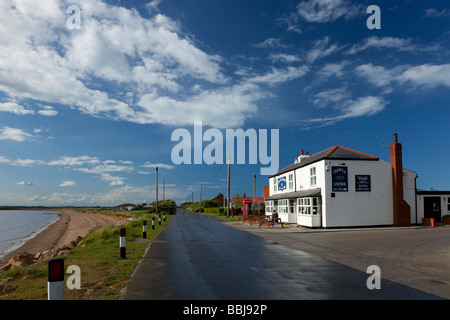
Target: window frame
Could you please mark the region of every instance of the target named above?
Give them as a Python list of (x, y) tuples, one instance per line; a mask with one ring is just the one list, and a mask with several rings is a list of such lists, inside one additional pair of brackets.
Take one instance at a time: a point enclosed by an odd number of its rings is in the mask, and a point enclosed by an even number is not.
[(317, 184), (317, 177), (316, 179), (317, 174), (317, 170), (315, 166), (314, 167), (310, 167), (310, 185), (312, 186), (316, 186)]
[(321, 215), (322, 210), (321, 205), (321, 198), (319, 197), (305, 197), (303, 198), (297, 198), (297, 214), (303, 215), (306, 216), (317, 216)]

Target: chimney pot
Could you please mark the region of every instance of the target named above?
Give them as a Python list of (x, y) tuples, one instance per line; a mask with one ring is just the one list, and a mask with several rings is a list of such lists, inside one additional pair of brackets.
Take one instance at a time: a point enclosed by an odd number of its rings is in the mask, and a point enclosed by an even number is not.
[(303, 149), (302, 151), (301, 149), (301, 155), (305, 154), (304, 153)]
[(397, 133), (394, 133), (394, 141), (395, 143), (398, 142), (397, 135)]

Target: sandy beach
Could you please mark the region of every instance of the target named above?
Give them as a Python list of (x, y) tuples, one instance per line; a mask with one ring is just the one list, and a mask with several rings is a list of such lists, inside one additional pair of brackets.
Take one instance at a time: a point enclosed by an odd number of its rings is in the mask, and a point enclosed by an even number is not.
[(125, 217), (95, 213), (77, 211), (64, 209), (59, 211), (59, 219), (34, 237), (26, 242), (19, 248), (11, 252), (0, 260), (0, 266), (5, 265), (14, 253), (21, 251), (33, 254), (57, 248), (69, 243), (74, 240), (79, 236), (83, 237), (96, 227), (107, 225), (113, 225), (123, 221)]

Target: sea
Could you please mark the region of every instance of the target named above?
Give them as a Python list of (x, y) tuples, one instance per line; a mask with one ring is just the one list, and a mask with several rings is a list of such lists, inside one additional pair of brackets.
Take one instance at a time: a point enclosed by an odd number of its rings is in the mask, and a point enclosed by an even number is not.
[(58, 213), (54, 211), (28, 210), (0, 210), (0, 259), (10, 252), (22, 246), (25, 242), (34, 237), (49, 226), (51, 224), (57, 221), (58, 217)]

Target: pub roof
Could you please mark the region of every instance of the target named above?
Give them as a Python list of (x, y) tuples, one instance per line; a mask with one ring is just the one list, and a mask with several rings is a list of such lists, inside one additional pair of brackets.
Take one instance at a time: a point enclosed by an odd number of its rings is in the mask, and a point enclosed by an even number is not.
[(299, 162), (290, 165), (280, 170), (276, 173), (268, 177), (269, 178), (283, 174), (288, 172), (311, 164), (319, 161), (327, 159), (332, 160), (365, 160), (378, 161), (379, 158), (371, 155), (347, 148), (339, 145), (334, 146), (323, 150), (303, 159)]

